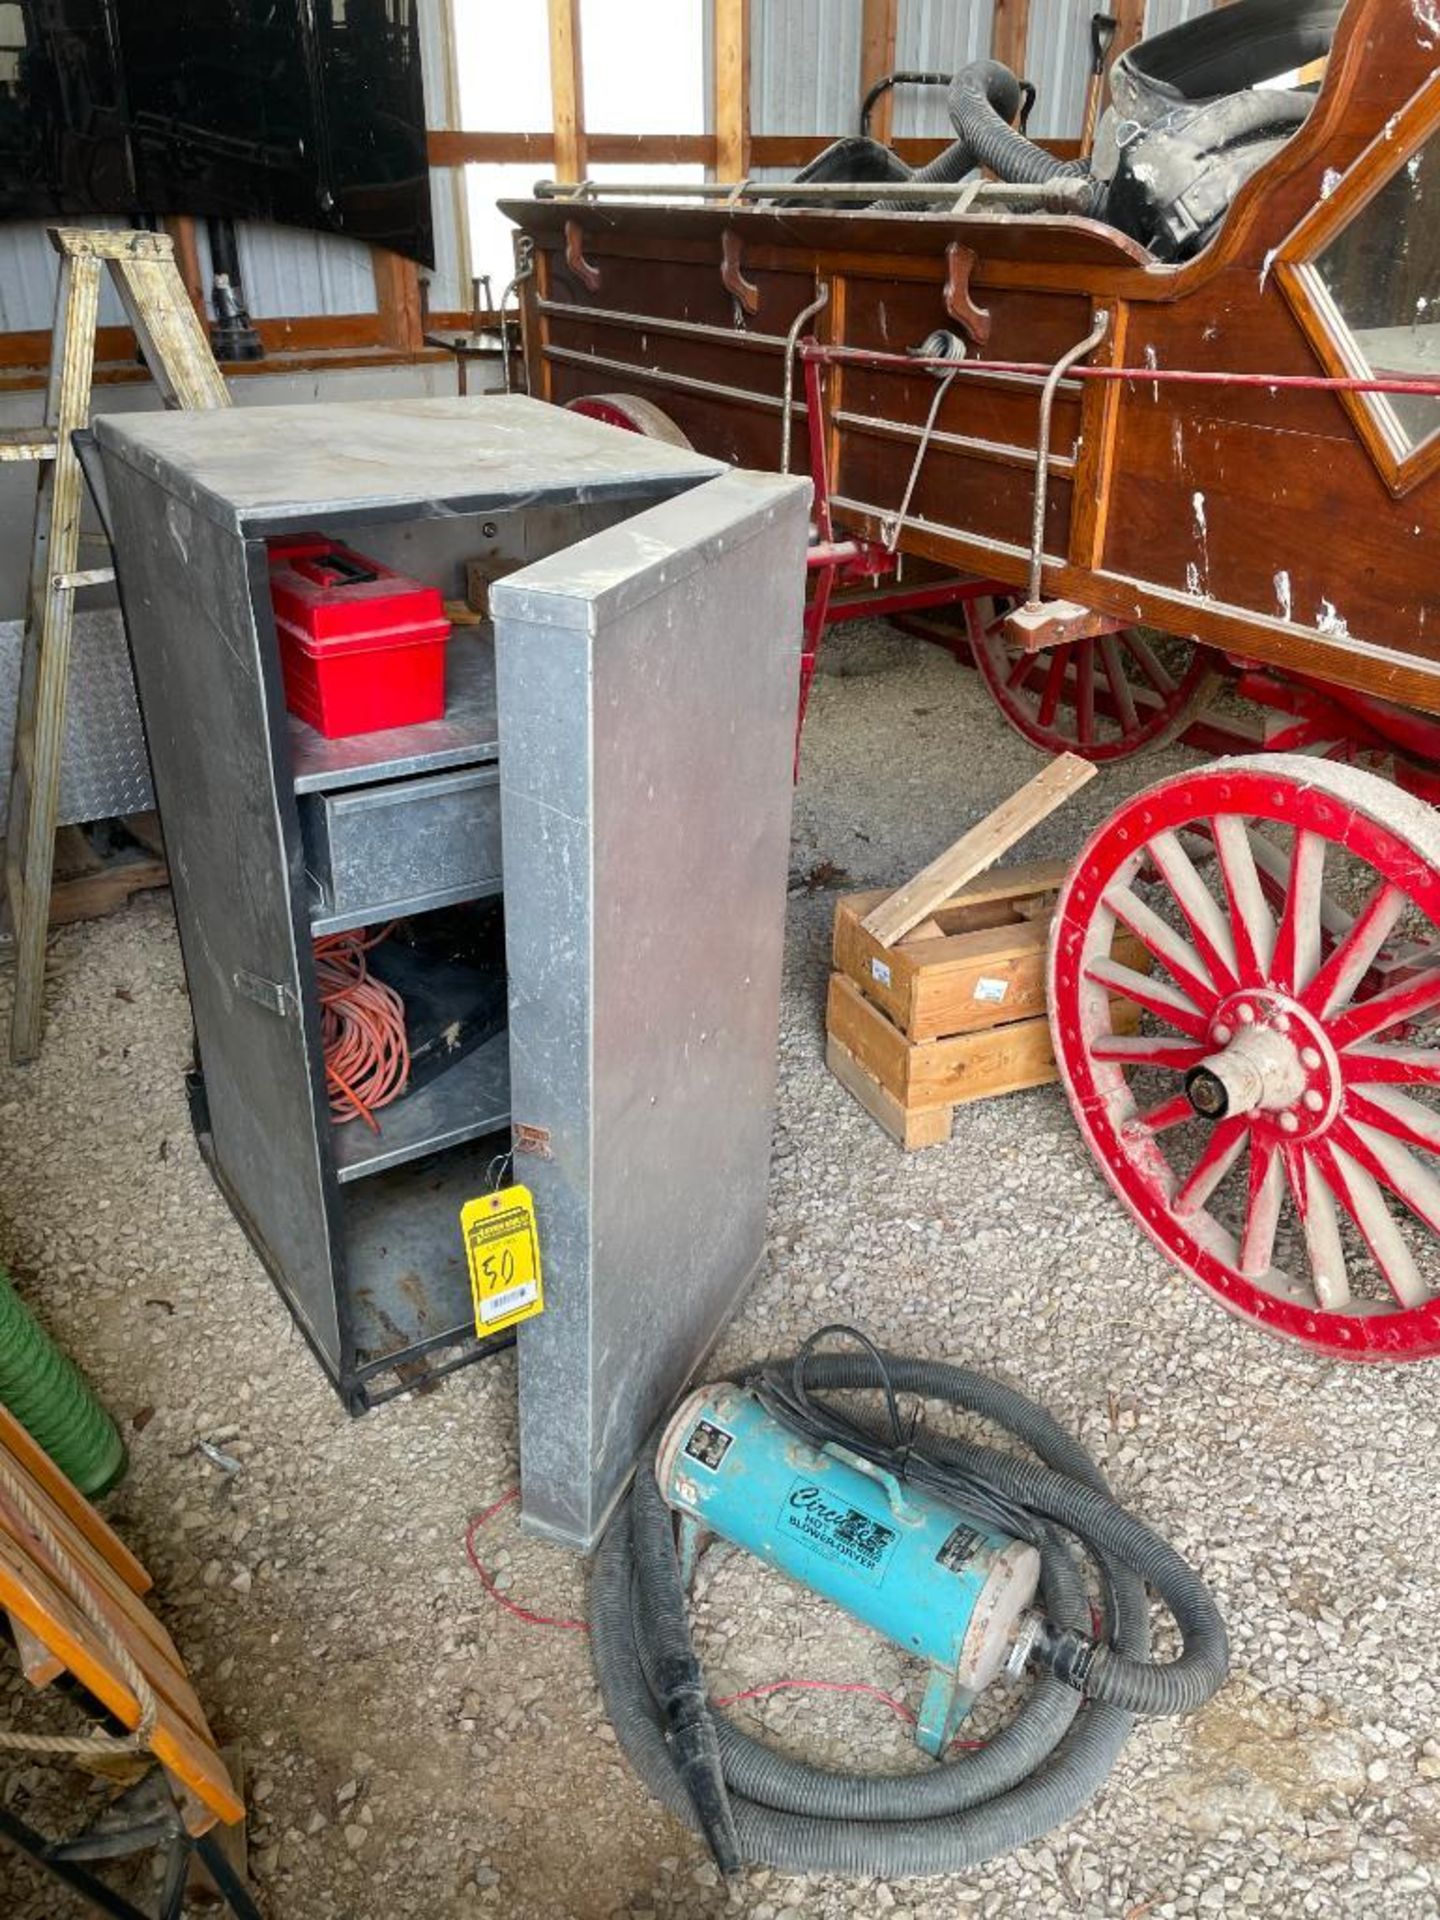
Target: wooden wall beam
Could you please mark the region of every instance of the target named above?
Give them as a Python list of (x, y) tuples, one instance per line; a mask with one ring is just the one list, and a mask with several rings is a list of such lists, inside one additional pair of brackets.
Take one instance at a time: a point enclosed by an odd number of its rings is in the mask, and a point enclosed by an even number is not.
[(424, 329), (418, 271), (415, 263), (387, 249), (372, 246), (371, 253), (382, 344), (404, 353), (416, 352), (422, 347)]
[(573, 183), (586, 177), (588, 161), (584, 116), (579, 0), (548, 0), (554, 164), (557, 179)]
[(750, 67), (751, 63), (750, 0), (713, 0), (714, 151), (712, 165), (715, 178), (724, 181), (742, 180), (750, 171)]
[(1120, 23), (1109, 55), (1111, 63), (1145, 37), (1147, 0), (1112, 0), (1109, 9)]
[(1028, 54), (1030, 0), (995, 0), (992, 33), (992, 52), (994, 57), (1010, 68), (1019, 76), (1025, 76)]
[(206, 292), (199, 257), (196, 219), (188, 216), (166, 217), (162, 223), (164, 231), (172, 238), (176, 265), (202, 327), (208, 328), (209, 320), (206, 301)]
[[(864, 0), (862, 20), (861, 87), (862, 99), (879, 79), (894, 71), (896, 66), (899, 0)], [(892, 90), (881, 96), (875, 107), (870, 126), (871, 137), (883, 143), (891, 140), (894, 98)]]

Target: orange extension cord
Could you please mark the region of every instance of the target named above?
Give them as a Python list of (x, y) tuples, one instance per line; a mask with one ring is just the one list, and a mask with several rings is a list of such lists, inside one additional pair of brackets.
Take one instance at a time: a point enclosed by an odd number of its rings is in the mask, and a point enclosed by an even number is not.
[(381, 1131), (374, 1112), (403, 1094), (409, 1079), (410, 1063), (403, 999), (395, 990), (370, 974), (365, 955), (393, 932), (394, 922), (372, 934), (359, 930), (328, 935), (314, 940), (314, 953), (321, 1006), (321, 1032), (332, 1119), (338, 1125), (361, 1117), (374, 1132)]

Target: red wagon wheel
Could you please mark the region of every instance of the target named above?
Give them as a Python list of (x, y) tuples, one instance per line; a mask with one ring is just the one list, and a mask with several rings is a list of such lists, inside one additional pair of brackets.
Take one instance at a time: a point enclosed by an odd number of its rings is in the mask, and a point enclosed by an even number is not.
[(585, 395), (566, 404), (566, 410), (692, 451), (693, 444), (682, 430), (664, 410), (639, 395), (625, 394)]
[[(1090, 839), (1060, 900), (1051, 959), (1051, 1014), (1057, 1060), (1079, 1122), (1115, 1192), (1169, 1258), (1238, 1314), (1331, 1355), (1358, 1360), (1405, 1360), (1440, 1354), (1440, 943), (1440, 815), (1361, 769), (1291, 755), (1230, 760), (1162, 783), (1129, 802)], [(1126, 928), (1148, 956), (1148, 973), (1115, 959), (1111, 940)], [(1116, 1003), (1141, 1012), (1139, 1029), (1114, 1015)]]
[(1055, 754), (1068, 751), (1102, 764), (1164, 745), (1176, 737), (1209, 701), (1222, 678), (1213, 653), (1192, 642), (1148, 634), (1137, 628), (1027, 654), (1012, 649), (1003, 630), (1009, 604), (984, 600), (965, 603), (970, 642), (978, 670), (1009, 724), (1031, 743)]

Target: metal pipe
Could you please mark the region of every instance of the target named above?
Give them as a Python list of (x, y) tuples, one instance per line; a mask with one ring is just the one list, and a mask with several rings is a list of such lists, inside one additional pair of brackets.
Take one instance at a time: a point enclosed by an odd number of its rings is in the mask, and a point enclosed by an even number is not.
[(675, 319), (642, 312), (629, 312), (542, 297), (535, 302), (540, 313), (596, 326), (608, 326), (633, 332), (685, 339), (703, 339), (742, 349), (784, 349), (787, 343), (786, 336), (747, 329), (738, 333), (733, 326)]
[[(680, 391), (701, 393), (720, 400), (776, 411), (784, 404), (780, 397), (683, 374), (554, 345), (545, 345), (543, 355), (549, 360), (593, 370), (599, 370)], [(805, 403), (796, 401), (793, 410), (804, 415)]]
[(1098, 313), (1090, 335), (1060, 358), (1052, 368), (1041, 394), (1038, 423), (1030, 575), (1029, 603), (1032, 607), (1040, 604), (1043, 592), (1044, 539), (1048, 502), (1049, 456), (1053, 406), (1061, 382), (1070, 369), (1103, 342), (1109, 332), (1111, 317), (1107, 309)]
[[(743, 181), (739, 183), (597, 182), (589, 180), (576, 183), (536, 182), (534, 197), (541, 200), (571, 202), (621, 198), (686, 199), (733, 201), (738, 198), (812, 201), (822, 208), (828, 200), (852, 201), (871, 190), (876, 202), (907, 201), (932, 202), (947, 197), (943, 184), (928, 182), (815, 183)], [(1086, 202), (1094, 184), (1088, 180), (1064, 176), (1041, 183), (985, 181), (967, 199), (972, 205), (1028, 205), (1043, 211), (1070, 212)]]
[(791, 408), (793, 396), (795, 354), (800, 334), (805, 325), (825, 308), (830, 298), (830, 283), (821, 283), (816, 299), (797, 314), (786, 335), (783, 383), (781, 454), (780, 472), (785, 475), (789, 474), (792, 434)]
[[(1263, 389), (1273, 391), (1403, 394), (1419, 397), (1440, 397), (1440, 377), (1302, 375), (1122, 366), (1073, 366), (1067, 378), (1151, 385), (1183, 385)], [(962, 362), (916, 353), (899, 353), (818, 342), (806, 348), (804, 357), (903, 371), (949, 369), (971, 377), (1009, 376), (1034, 380), (1048, 377), (1051, 370), (1045, 363), (974, 358)]]

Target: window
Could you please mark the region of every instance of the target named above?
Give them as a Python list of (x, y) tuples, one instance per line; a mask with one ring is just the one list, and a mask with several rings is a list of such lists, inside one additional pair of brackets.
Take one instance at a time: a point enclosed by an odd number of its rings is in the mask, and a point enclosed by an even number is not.
[(470, 164), (465, 168), (469, 218), (471, 271), (476, 275), (489, 275), (493, 302), (497, 305), (514, 272), (513, 237), (517, 229), (497, 208), (498, 199), (529, 197), (537, 180), (551, 176), (553, 170), (546, 161)]
[[(1364, 378), (1425, 378), (1440, 375), (1440, 76), (1434, 73), (1345, 175), (1327, 175), (1320, 199), (1280, 248), (1274, 271), (1316, 355), (1331, 375)], [(1440, 399), (1427, 395), (1346, 392), (1340, 395), (1368, 452), (1393, 494), (1402, 496), (1440, 467)]]
[(482, 132), (533, 132), (549, 130), (551, 122), (548, 10), (545, 0), (452, 0), (457, 83), (462, 127)]
[(701, 0), (580, 0), (580, 39), (586, 128), (594, 132), (620, 134), (701, 133), (706, 130), (708, 43), (706, 12)]
[[(1313, 264), (1340, 325), (1349, 333), (1361, 371), (1404, 377), (1434, 377), (1440, 373), (1440, 136), (1432, 136), (1316, 256)], [(1402, 456), (1413, 453), (1440, 428), (1440, 397), (1395, 394), (1373, 396), (1382, 425)]]

